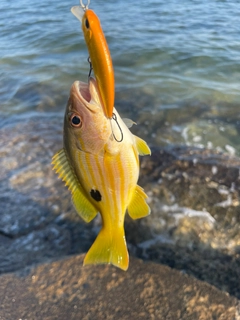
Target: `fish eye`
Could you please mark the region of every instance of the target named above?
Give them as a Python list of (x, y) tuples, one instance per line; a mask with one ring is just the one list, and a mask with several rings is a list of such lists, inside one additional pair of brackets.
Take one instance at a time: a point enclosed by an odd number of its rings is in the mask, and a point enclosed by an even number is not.
[(71, 119), (71, 125), (74, 127), (81, 127), (82, 123), (80, 118), (79, 115), (74, 114), (72, 115), (70, 121)]
[(90, 26), (88, 19), (85, 20), (85, 25), (88, 30)]

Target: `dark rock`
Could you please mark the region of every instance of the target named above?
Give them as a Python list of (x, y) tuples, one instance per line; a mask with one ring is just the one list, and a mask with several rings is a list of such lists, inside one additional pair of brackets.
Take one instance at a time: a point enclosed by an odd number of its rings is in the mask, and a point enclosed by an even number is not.
[(92, 266), (82, 267), (83, 256), (76, 256), (49, 264), (42, 265), (32, 270), (28, 275), (20, 274), (11, 274), (0, 276), (0, 319), (6, 320), (11, 319), (59, 320), (74, 319), (125, 319), (135, 319), (194, 320), (198, 319), (205, 320), (222, 319), (220, 320), (240, 319), (239, 305), (237, 300), (207, 284), (162, 265), (151, 263), (145, 263), (132, 257), (129, 270), (124, 272), (111, 266)]
[(5, 126), (1, 129), (0, 154), (0, 267), (0, 273), (14, 271), (30, 265), (76, 252), (84, 252), (90, 247), (95, 235), (90, 232), (92, 224), (87, 225), (77, 216), (71, 203), (71, 196), (67, 189), (52, 170), (51, 165), (51, 159), (54, 152), (61, 148), (62, 134), (62, 118), (49, 115), (45, 117), (38, 114), (30, 119), (18, 119), (18, 125), (12, 126), (15, 121), (6, 120)]
[[(127, 216), (125, 225), (128, 247), (131, 255), (161, 263), (189, 274), (235, 296), (240, 299), (240, 254), (239, 235), (240, 231), (239, 180), (240, 159), (211, 150), (188, 147), (171, 146), (173, 147), (152, 148), (152, 157), (142, 157), (140, 179), (139, 183), (148, 193), (152, 214), (146, 218), (134, 221)], [(62, 147), (62, 115), (34, 113), (31, 118), (6, 118), (0, 130), (0, 272), (5, 273), (19, 270), (27, 266), (32, 266), (38, 263), (55, 260), (68, 255), (82, 253), (88, 250), (97, 234), (101, 225), (101, 220), (99, 216), (89, 224), (84, 223), (77, 215), (71, 203), (70, 193), (52, 170), (51, 163), (51, 156)]]
[(12, 272), (23, 268), (26, 266), (42, 262), (54, 257), (56, 258), (59, 257), (64, 256), (70, 252), (71, 248), (71, 243), (70, 232), (65, 228), (50, 224), (41, 230), (34, 230), (23, 236), (15, 238), (8, 238), (7, 236), (1, 235), (0, 240), (0, 250), (1, 254), (0, 265), (0, 273)]
[[(240, 216), (239, 196), (240, 186), (239, 172), (240, 166), (240, 159), (216, 151), (196, 148), (171, 146), (164, 148), (153, 148), (152, 157), (142, 157), (142, 173), (140, 177), (140, 184), (144, 186), (150, 196), (150, 205), (153, 213), (146, 219), (134, 222), (128, 222), (132, 225), (131, 230), (138, 230), (127, 232), (129, 243), (137, 243), (137, 252), (134, 247), (132, 252), (139, 257), (169, 265), (210, 283), (222, 290), (225, 290), (236, 297), (240, 298), (240, 289), (239, 282), (235, 280), (240, 277), (240, 272), (239, 268), (240, 260), (239, 250)], [(136, 233), (144, 235), (145, 239), (138, 237)], [(127, 230), (131, 229), (127, 226)]]

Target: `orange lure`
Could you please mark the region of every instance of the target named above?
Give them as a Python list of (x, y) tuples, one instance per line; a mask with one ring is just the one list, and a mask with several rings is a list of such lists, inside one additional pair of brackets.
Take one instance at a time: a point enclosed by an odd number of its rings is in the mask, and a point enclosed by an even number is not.
[(114, 73), (112, 61), (110, 53), (105, 36), (101, 27), (100, 21), (94, 11), (89, 9), (84, 9), (80, 6), (73, 6), (71, 11), (79, 20), (82, 24), (82, 28), (87, 46), (92, 66), (96, 79), (98, 87), (104, 110), (106, 117), (111, 118), (113, 113), (114, 101), (115, 96), (114, 77)]

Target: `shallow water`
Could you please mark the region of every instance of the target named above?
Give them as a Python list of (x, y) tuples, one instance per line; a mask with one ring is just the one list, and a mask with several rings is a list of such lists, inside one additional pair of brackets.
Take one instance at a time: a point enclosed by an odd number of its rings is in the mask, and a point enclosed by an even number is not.
[[(141, 1), (128, 3), (120, 1), (96, 1), (92, 0), (90, 6), (99, 15), (111, 52), (115, 69), (116, 87), (116, 106), (121, 114), (132, 118), (142, 125), (135, 129), (152, 144), (159, 145), (178, 143), (218, 148), (231, 153), (240, 154), (239, 133), (240, 124), (239, 107), (240, 95), (239, 86), (240, 78), (239, 41), (240, 27), (239, 22), (240, 8), (237, 1), (164, 1)], [(46, 1), (34, 2), (27, 0), (10, 2), (3, 0), (0, 5), (0, 23), (1, 27), (0, 42), (0, 99), (1, 111), (5, 116), (10, 114), (30, 116), (32, 111), (63, 113), (71, 84), (77, 79), (87, 81), (88, 67), (87, 52), (79, 22), (70, 12), (70, 8), (79, 2), (63, 1)]]

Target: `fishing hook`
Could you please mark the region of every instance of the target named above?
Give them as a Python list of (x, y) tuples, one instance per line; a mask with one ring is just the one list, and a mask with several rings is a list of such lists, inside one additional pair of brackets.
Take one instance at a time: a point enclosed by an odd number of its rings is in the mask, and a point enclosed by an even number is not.
[(90, 3), (90, 0), (88, 0), (86, 5), (84, 4), (82, 0), (80, 0), (80, 5), (82, 6), (83, 10), (87, 10)]
[(115, 141), (119, 142), (123, 141), (123, 133), (121, 128), (117, 120), (117, 117), (115, 113), (113, 113), (112, 118), (116, 123), (121, 133), (121, 137), (120, 140), (117, 139), (113, 131), (113, 127), (112, 129), (112, 133), (115, 140)]
[(92, 71), (93, 69), (90, 57), (89, 56), (87, 60), (90, 66), (89, 75), (88, 73), (88, 78), (92, 77), (91, 76)]

